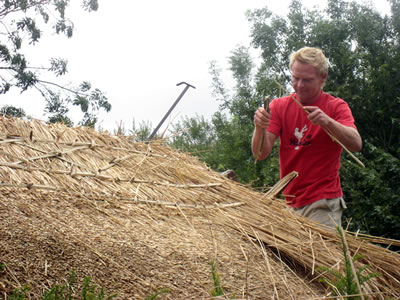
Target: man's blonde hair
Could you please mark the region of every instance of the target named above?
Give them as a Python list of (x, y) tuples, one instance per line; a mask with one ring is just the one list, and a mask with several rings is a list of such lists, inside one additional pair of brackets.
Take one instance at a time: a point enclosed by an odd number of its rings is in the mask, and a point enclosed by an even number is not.
[(294, 62), (297, 61), (304, 64), (309, 64), (316, 68), (318, 72), (319, 72), (321, 76), (326, 76), (328, 73), (328, 61), (321, 49), (312, 47), (305, 47), (303, 48), (302, 48), (290, 55), (290, 61), (289, 68), (291, 69)]

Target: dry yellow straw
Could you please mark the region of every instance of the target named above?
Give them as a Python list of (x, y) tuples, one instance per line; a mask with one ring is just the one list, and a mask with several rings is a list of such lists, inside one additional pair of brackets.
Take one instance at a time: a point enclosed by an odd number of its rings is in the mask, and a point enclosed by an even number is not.
[[(321, 127), (328, 135), (330, 137), (336, 142), (353, 158), (361, 167), (365, 168), (365, 165), (351, 152), (335, 137), (325, 128)], [(280, 83), (275, 80), (275, 81), (282, 90), (288, 94), (291, 98), (293, 100), (304, 110), (306, 114), (310, 114), (309, 113), (298, 100), (291, 95)]]

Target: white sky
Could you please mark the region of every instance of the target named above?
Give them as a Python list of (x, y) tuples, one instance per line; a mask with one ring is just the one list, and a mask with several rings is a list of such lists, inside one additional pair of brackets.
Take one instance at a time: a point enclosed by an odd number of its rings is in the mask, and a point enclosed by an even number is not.
[[(73, 13), (68, 13), (75, 25), (74, 37), (68, 39), (54, 35), (47, 35), (35, 46), (31, 48), (29, 55), (44, 66), (50, 57), (59, 57), (68, 59), (68, 76), (58, 77), (57, 82), (78, 84), (85, 80), (103, 91), (112, 105), (112, 112), (100, 114), (100, 127), (113, 132), (122, 121), (126, 129), (130, 129), (134, 118), (137, 127), (141, 121), (150, 121), (155, 128), (183, 90), (184, 85), (177, 87), (177, 83), (185, 81), (197, 88), (188, 90), (159, 131), (164, 129), (168, 122), (180, 120), (184, 116), (193, 117), (197, 114), (202, 115), (209, 119), (213, 113), (217, 111), (219, 105), (211, 94), (211, 76), (209, 72), (210, 61), (216, 60), (223, 70), (225, 78), (229, 83), (229, 72), (227, 68), (227, 60), (233, 49), (239, 45), (250, 46), (250, 26), (245, 16), (245, 10), (266, 7), (282, 16), (286, 16), (290, 0), (204, 0), (200, 1), (170, 0), (135, 1), (129, 0), (99, 0), (99, 11), (90, 13), (84, 12), (79, 6), (73, 7)], [(43, 115), (44, 101), (37, 92), (31, 91), (23, 94), (11, 93), (0, 96), (0, 106), (8, 104), (24, 108), (27, 114), (39, 119), (48, 119)], [(317, 4), (321, 8), (326, 5), (326, 0), (303, 0), (303, 4), (310, 9)], [(372, 0), (381, 12), (388, 13), (388, 0)], [(76, 124), (83, 116), (77, 108), (71, 110), (70, 115)], [(81, 0), (73, 0), (74, 5), (80, 4)]]

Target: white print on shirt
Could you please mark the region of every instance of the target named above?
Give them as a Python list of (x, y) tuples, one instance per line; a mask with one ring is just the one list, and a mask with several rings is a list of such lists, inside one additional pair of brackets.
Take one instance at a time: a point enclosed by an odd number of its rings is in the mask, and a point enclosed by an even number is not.
[[(295, 150), (297, 150), (301, 147), (298, 147), (304, 143), (301, 142), (302, 138), (303, 140), (304, 132), (308, 130), (307, 125), (303, 125), (305, 126), (299, 132), (299, 128), (296, 127), (294, 133), (295, 137), (297, 138), (297, 142), (293, 143), (296, 145)], [(291, 141), (291, 145), (292, 143), (294, 141)], [(293, 138), (292, 140), (294, 140)]]

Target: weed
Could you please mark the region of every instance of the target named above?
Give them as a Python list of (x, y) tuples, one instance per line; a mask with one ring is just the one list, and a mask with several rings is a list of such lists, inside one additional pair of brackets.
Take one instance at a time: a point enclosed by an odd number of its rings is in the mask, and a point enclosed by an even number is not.
[(223, 288), (222, 288), (220, 280), (220, 276), (217, 270), (217, 269), (216, 265), (214, 261), (211, 261), (210, 263), (212, 275), (213, 283), (214, 283), (214, 287), (211, 291), (211, 295), (214, 296), (223, 296), (224, 294)]
[[(50, 289), (43, 294), (42, 297), (43, 300), (73, 300), (74, 286), (76, 282), (76, 275), (73, 271), (68, 279), (66, 284), (60, 285), (55, 285)], [(99, 288), (94, 284), (91, 281), (90, 277), (84, 277), (83, 284), (81, 294), (81, 300), (110, 300), (118, 296), (115, 294), (109, 296), (105, 296), (103, 288)], [(29, 299), (27, 295), (29, 291), (29, 287), (25, 287), (22, 289), (16, 289), (9, 297), (10, 300), (25, 300)]]
[(91, 281), (90, 277), (85, 277), (83, 282), (82, 295), (82, 300), (101, 300), (105, 299), (109, 300), (115, 297), (117, 295), (108, 296), (110, 297), (105, 298), (104, 291), (103, 287), (102, 289), (101, 287), (99, 291), (97, 291), (97, 287), (96, 285), (91, 283)]
[(72, 272), (68, 279), (67, 284), (65, 285), (56, 285), (52, 287), (49, 291), (45, 292), (43, 296), (43, 300), (52, 300), (63, 299), (70, 300), (72, 299), (73, 289), (74, 285), (76, 281), (76, 277), (75, 272)]
[(24, 300), (28, 298), (26, 298), (26, 294), (29, 290), (29, 289), (26, 285), (25, 287), (20, 289), (16, 289), (10, 296), (9, 299), (12, 300)]
[(377, 277), (382, 275), (376, 273), (372, 273), (366, 276), (362, 275), (362, 272), (370, 266), (366, 265), (357, 270), (354, 269), (354, 262), (355, 262), (363, 257), (358, 254), (351, 258), (343, 230), (342, 228), (338, 226), (337, 229), (339, 237), (340, 237), (345, 260), (345, 268), (343, 274), (328, 267), (322, 267), (318, 269), (325, 271), (329, 273), (336, 278), (332, 280), (325, 278), (320, 279), (320, 281), (332, 288), (332, 292), (334, 296), (351, 296), (346, 298), (347, 299), (357, 300), (362, 298), (359, 296), (362, 292), (361, 289), (361, 285), (372, 278)]

